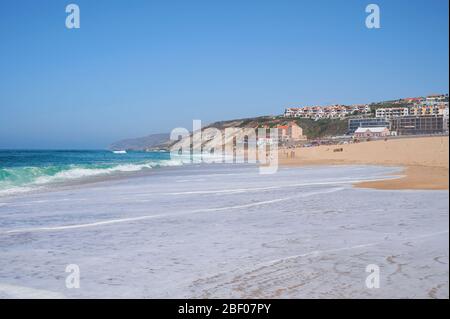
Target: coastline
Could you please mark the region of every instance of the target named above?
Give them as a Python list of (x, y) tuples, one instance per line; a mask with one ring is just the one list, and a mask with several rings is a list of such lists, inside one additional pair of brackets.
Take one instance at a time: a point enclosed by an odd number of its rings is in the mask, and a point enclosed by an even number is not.
[[(326, 145), (309, 148), (295, 148), (295, 157), (290, 158), (290, 150), (283, 149), (279, 150), (279, 163), (283, 166), (328, 165), (352, 165), (356, 164), (390, 166), (397, 166), (404, 167), (404, 175), (396, 179), (390, 179), (383, 181), (357, 183), (353, 186), (360, 188), (368, 188), (390, 190), (449, 190), (449, 139), (447, 135), (438, 137), (424, 137), (391, 139), (386, 141), (382, 140), (343, 145)], [(337, 148), (342, 148), (342, 152), (334, 152)]]
[[(12, 151), (0, 150), (0, 194), (0, 198), (46, 191), (57, 191), (66, 187), (75, 186), (150, 174), (162, 168), (169, 167), (177, 167), (185, 164), (183, 159), (171, 159), (167, 153), (157, 152), (133, 152), (122, 155), (116, 155), (109, 151), (104, 150), (82, 151), (66, 151), (26, 150)], [(13, 159), (20, 157), (20, 162), (16, 163)]]
[[(275, 174), (260, 175), (257, 165), (189, 165), (158, 170), (142, 178), (123, 178), (65, 188), (53, 193), (45, 192), (2, 200), (0, 236), (0, 298), (25, 297), (29, 290), (39, 297), (56, 295), (67, 298), (316, 298), (448, 298), (448, 234), (448, 192), (382, 192), (351, 187), (355, 181), (374, 180), (398, 172), (398, 168), (378, 166), (327, 166), (282, 168)], [(65, 277), (48, 275), (58, 271), (64, 272), (66, 266), (75, 261), (83, 273), (81, 289), (67, 289), (64, 285)], [(368, 260), (383, 268), (382, 289), (365, 289), (362, 285)], [(403, 276), (398, 276), (398, 264), (402, 264)]]
[[(342, 145), (324, 145), (316, 147), (279, 150), (279, 165), (284, 167), (338, 165), (373, 165), (404, 168), (397, 173), (388, 175), (385, 181), (367, 181), (353, 184), (358, 188), (368, 188), (390, 190), (449, 190), (449, 184), (449, 140), (448, 136), (436, 136), (434, 137), (418, 137), (390, 139), (386, 141), (379, 140)], [(145, 169), (137, 171), (119, 171), (112, 173), (58, 181), (46, 184), (37, 184), (35, 188), (31, 186), (23, 192), (11, 193), (5, 193), (1, 197), (8, 197), (18, 195), (22, 196), (28, 193), (33, 193), (44, 191), (60, 190), (67, 187), (79, 187), (88, 184), (120, 179), (152, 175), (161, 170), (158, 169)], [(291, 152), (295, 152), (295, 156), (291, 158)], [(343, 149), (339, 152), (335, 152), (336, 149)], [(166, 164), (158, 168), (165, 168)]]

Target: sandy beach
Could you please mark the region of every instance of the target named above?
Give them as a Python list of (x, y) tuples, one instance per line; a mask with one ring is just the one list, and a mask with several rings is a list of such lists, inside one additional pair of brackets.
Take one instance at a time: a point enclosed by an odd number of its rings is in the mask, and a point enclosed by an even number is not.
[[(296, 149), (295, 157), (289, 158), (292, 150), (279, 150), (280, 165), (274, 174), (260, 174), (257, 164), (190, 164), (179, 166), (168, 166), (137, 172), (62, 184), (56, 184), (32, 192), (0, 197), (0, 298), (316, 298), (448, 298), (448, 137), (408, 138)], [(78, 290), (65, 287), (66, 265), (77, 265), (81, 271), (81, 286)], [(365, 286), (367, 265), (376, 265), (381, 271), (381, 289), (371, 289)]]
[[(145, 175), (104, 181), (0, 198), (0, 298), (412, 298), (448, 298), (448, 191), (403, 190), (396, 192), (352, 187), (357, 182), (379, 180), (402, 171), (400, 167), (358, 165), (281, 167), (276, 174), (261, 175), (256, 166), (236, 164), (211, 164), (159, 169)], [(366, 266), (375, 264), (381, 269), (380, 289), (371, 289), (366, 286)], [(75, 264), (80, 268), (80, 288), (66, 288), (66, 266)]]
[[(381, 140), (353, 144), (330, 146), (322, 146), (307, 148), (295, 148), (295, 158), (290, 157), (291, 150), (279, 150), (279, 157), (281, 165), (290, 166), (315, 165), (337, 165), (362, 164), (392, 166), (400, 166), (404, 168), (396, 180), (357, 183), (357, 187), (395, 190), (396, 189), (409, 189), (442, 190), (448, 189), (449, 165), (449, 138), (445, 137), (402, 138), (397, 139)], [(340, 152), (334, 150), (342, 148)]]

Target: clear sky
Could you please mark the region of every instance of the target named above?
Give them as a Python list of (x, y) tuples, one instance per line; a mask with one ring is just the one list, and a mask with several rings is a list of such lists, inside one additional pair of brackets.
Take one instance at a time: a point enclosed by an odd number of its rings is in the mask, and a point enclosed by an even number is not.
[[(284, 107), (308, 104), (360, 103), (436, 93), (448, 93), (449, 81), (448, 0), (366, 0), (291, 0), (207, 0), (153, 1), (127, 0), (73, 0), (81, 9), (81, 29), (70, 30), (65, 27), (65, 7), (71, 1), (51, 0), (0, 0), (0, 148), (103, 148), (118, 139), (169, 131), (178, 126), (190, 128), (194, 118), (204, 122), (282, 113)], [(381, 29), (367, 29), (365, 6), (376, 2), (381, 8)]]

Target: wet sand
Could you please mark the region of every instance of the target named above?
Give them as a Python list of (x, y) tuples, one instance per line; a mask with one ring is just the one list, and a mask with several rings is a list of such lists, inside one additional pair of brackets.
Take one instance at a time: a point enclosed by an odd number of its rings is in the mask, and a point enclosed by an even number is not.
[(294, 158), (289, 157), (291, 150), (279, 150), (280, 164), (285, 166), (359, 164), (391, 166), (401, 166), (405, 168), (403, 173), (399, 175), (399, 179), (382, 181), (357, 183), (356, 187), (394, 190), (401, 189), (444, 190), (448, 190), (449, 162), (449, 138), (445, 137), (429, 137), (382, 140), (335, 146), (323, 146), (308, 148), (296, 148)]
[(447, 190), (449, 185), (448, 173), (449, 174), (448, 168), (440, 167), (416, 166), (408, 166), (403, 172), (402, 177), (395, 179), (383, 181), (378, 181), (357, 183), (355, 187), (380, 189), (391, 190), (411, 189), (434, 190)]

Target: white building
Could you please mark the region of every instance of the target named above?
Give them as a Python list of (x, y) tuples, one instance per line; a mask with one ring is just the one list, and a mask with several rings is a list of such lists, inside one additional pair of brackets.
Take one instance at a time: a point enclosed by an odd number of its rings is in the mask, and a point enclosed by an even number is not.
[(441, 95), (433, 95), (427, 96), (424, 102), (424, 103), (428, 105), (432, 104), (436, 104), (436, 103), (440, 104), (441, 103), (448, 102), (448, 94), (442, 95), (444, 94), (439, 94)]
[(390, 130), (386, 127), (371, 127), (365, 128), (361, 127), (356, 130), (354, 134), (354, 138), (372, 138), (385, 137), (390, 135)]
[(449, 107), (448, 102), (440, 102), (438, 103), (431, 104), (427, 103), (424, 103), (416, 105), (413, 106), (410, 113), (412, 115), (420, 116), (427, 115), (441, 115), (446, 116), (446, 113), (448, 116), (448, 111)]
[(291, 118), (295, 117), (298, 118), (323, 119), (331, 119), (344, 118), (351, 115), (356, 112), (366, 114), (370, 112), (370, 105), (361, 104), (359, 105), (352, 105), (348, 106), (344, 105), (317, 106), (307, 106), (296, 108), (286, 108), (284, 114), (285, 117)]
[(405, 108), (400, 107), (398, 108), (380, 108), (376, 110), (376, 118), (380, 118), (391, 119), (397, 117), (401, 117), (410, 115), (409, 114), (409, 109), (405, 107)]

